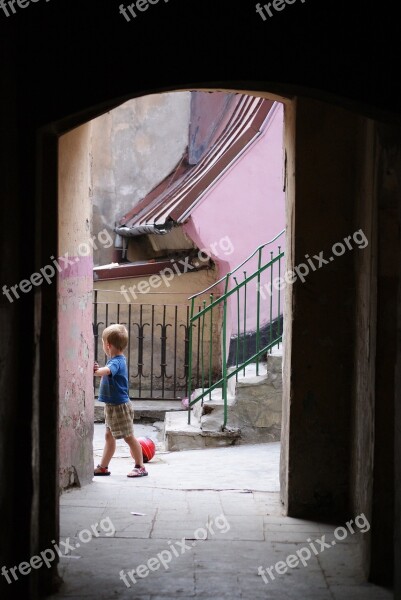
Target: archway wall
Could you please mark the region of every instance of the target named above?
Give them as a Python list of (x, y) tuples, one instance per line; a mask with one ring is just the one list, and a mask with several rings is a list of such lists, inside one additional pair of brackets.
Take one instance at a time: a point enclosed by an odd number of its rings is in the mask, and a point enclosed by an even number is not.
[(400, 490), (398, 477), (400, 465), (397, 461), (397, 452), (400, 446), (399, 407), (401, 396), (396, 391), (397, 363), (397, 343), (400, 344), (401, 338), (397, 332), (397, 312), (400, 308), (401, 298), (398, 292), (400, 280), (401, 224), (400, 214), (401, 204), (401, 128), (379, 123), (375, 129), (375, 193), (376, 199), (373, 218), (377, 232), (376, 270), (377, 274), (377, 318), (375, 363), (374, 414), (374, 458), (372, 510), (371, 555), (371, 575), (374, 580), (386, 584), (391, 583), (395, 564), (394, 574), (397, 579), (397, 588), (400, 593), (400, 563), (394, 560), (393, 537), (399, 552), (399, 527), (400, 505), (399, 496)]
[(94, 421), (93, 359), (93, 248), (101, 244), (97, 236), (92, 237), (92, 214), (90, 153), (91, 123), (87, 123), (62, 136), (59, 141), (59, 188), (58, 211), (59, 235), (57, 264), (50, 263), (58, 273), (58, 342), (59, 444), (59, 485), (61, 490), (74, 486), (89, 483), (93, 476), (93, 449), (92, 444)]
[[(319, 102), (298, 98), (292, 110), (287, 109), (287, 270), (303, 263), (310, 270), (302, 282), (299, 277), (287, 293), (284, 347), (284, 393), (281, 465), (281, 494), (288, 516), (331, 519), (341, 525), (363, 513), (371, 526), (362, 541), (364, 572), (374, 581), (390, 586), (393, 579), (394, 491), (394, 452), (393, 437), (396, 361), (397, 286), (399, 282), (401, 170), (401, 135), (398, 129)], [(315, 271), (307, 260), (322, 253), (326, 261)], [(334, 257), (333, 250), (343, 254)]]
[[(345, 110), (314, 101), (297, 98), (292, 165), (293, 189), (287, 197), (287, 223), (292, 231), (288, 236), (287, 258), (290, 262), (287, 268), (298, 265), (302, 272), (309, 271), (303, 278), (297, 277), (286, 298), (293, 311), (288, 310), (287, 328), (292, 327), (291, 343), (286, 342), (284, 366), (287, 389), (284, 400), (284, 430), (281, 469), (282, 497), (289, 515), (345, 518), (350, 513), (351, 497), (349, 493), (352, 419), (354, 398), (353, 381), (355, 370), (354, 366), (356, 277), (354, 265), (357, 256), (366, 251), (363, 232), (353, 237), (361, 228), (360, 220), (356, 215), (356, 201), (360, 193), (360, 182), (364, 168), (360, 155), (363, 144), (364, 119)], [(369, 439), (364, 450), (372, 453), (373, 440)]]
[[(375, 409), (376, 401), (375, 388), (376, 366), (377, 324), (377, 257), (378, 247), (377, 224), (377, 146), (376, 142), (377, 126), (373, 121), (363, 120), (361, 126), (359, 151), (360, 165), (357, 179), (359, 183), (355, 200), (355, 218), (369, 241), (369, 245), (361, 252), (356, 253), (354, 268), (355, 277), (354, 360), (353, 389), (353, 407), (351, 415), (350, 501), (350, 509), (353, 516), (363, 513), (371, 524), (372, 520), (372, 506), (375, 440)], [(363, 550), (366, 575), (369, 571), (371, 540), (372, 531), (368, 536), (363, 537)]]

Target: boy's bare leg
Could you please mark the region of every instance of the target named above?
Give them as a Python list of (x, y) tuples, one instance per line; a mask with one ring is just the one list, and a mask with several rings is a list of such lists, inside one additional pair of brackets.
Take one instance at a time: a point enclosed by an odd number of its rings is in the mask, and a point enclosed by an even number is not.
[(115, 452), (116, 448), (116, 441), (111, 432), (110, 429), (106, 428), (105, 439), (105, 444), (103, 452), (102, 459), (100, 465), (103, 467), (108, 467), (109, 463)]
[(128, 445), (130, 449), (131, 455), (135, 462), (135, 466), (144, 467), (142, 447), (138, 441), (134, 436), (135, 435), (131, 435), (124, 438), (125, 441)]

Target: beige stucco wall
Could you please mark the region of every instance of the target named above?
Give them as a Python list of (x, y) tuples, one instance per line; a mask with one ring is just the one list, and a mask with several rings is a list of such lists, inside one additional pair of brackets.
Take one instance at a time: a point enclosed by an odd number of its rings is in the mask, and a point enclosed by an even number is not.
[[(130, 382), (131, 390), (138, 387), (140, 378), (131, 376), (137, 373), (138, 351), (138, 327), (134, 323), (143, 323), (144, 347), (143, 361), (145, 378), (141, 379), (142, 390), (149, 390), (152, 346), (152, 322), (154, 327), (153, 350), (155, 375), (160, 376), (161, 348), (161, 328), (159, 324), (172, 324), (167, 329), (167, 338), (166, 367), (167, 375), (172, 376), (175, 370), (181, 379), (181, 393), (185, 387), (184, 379), (185, 367), (185, 343), (187, 320), (190, 313), (190, 303), (188, 299), (191, 295), (204, 290), (216, 281), (216, 270), (206, 269), (197, 272), (177, 275), (170, 281), (164, 282), (159, 279), (160, 285), (150, 289), (148, 293), (137, 294), (137, 289), (141, 282), (145, 283), (151, 280), (146, 277), (101, 281), (97, 281), (94, 286), (97, 293), (98, 352), (99, 363), (104, 359), (101, 347), (101, 334), (107, 323), (120, 322), (130, 327), (131, 343), (126, 353), (130, 360)], [(221, 326), (221, 308), (214, 308), (212, 322), (209, 315), (202, 324), (205, 371), (208, 378), (209, 373), (210, 341), (212, 338), (212, 364), (213, 376), (217, 373), (221, 366), (220, 330)], [(199, 328), (194, 327), (194, 365), (198, 361), (197, 339)], [(203, 300), (209, 301), (209, 294), (199, 298), (195, 305), (197, 310), (203, 306)], [(172, 378), (165, 381), (166, 390), (173, 391), (174, 383)], [(155, 389), (160, 388), (162, 382), (154, 379), (153, 385)], [(108, 303), (108, 317), (106, 321), (106, 303)], [(132, 294), (128, 291), (135, 285)], [(177, 341), (175, 341), (175, 326), (177, 334)], [(201, 351), (199, 357), (199, 366), (201, 359)]]
[[(152, 95), (131, 100), (92, 121), (92, 148), (93, 222), (94, 234), (106, 227), (111, 234), (117, 220), (129, 211), (179, 164), (188, 144), (188, 129), (190, 117), (190, 92), (180, 92)], [(107, 264), (120, 257), (121, 253), (115, 253), (112, 248), (100, 248), (94, 252), (94, 265)]]
[(93, 397), (93, 348), (92, 309), (93, 265), (91, 247), (88, 243), (91, 224), (90, 177), (90, 141), (91, 125), (86, 124), (61, 137), (59, 144), (59, 256), (66, 257), (72, 264), (59, 260), (59, 265), (63, 267), (58, 279), (59, 361), (59, 465), (60, 487), (65, 488), (71, 485), (87, 483), (93, 478), (93, 451), (92, 447), (94, 402)]

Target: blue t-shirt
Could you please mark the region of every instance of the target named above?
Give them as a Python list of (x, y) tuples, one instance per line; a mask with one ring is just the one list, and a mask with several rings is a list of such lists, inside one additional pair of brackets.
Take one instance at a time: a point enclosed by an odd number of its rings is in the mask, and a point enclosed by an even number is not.
[(106, 365), (111, 371), (110, 375), (106, 375), (102, 376), (100, 384), (98, 401), (111, 404), (120, 404), (129, 402), (129, 396), (128, 392), (129, 388), (128, 383), (128, 374), (125, 355), (117, 355), (107, 361)]

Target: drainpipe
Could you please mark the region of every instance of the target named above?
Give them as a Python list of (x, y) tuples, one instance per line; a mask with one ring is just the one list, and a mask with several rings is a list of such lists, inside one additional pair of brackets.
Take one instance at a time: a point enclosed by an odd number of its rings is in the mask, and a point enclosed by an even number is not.
[(123, 226), (115, 227), (115, 233), (125, 238), (130, 237), (136, 237), (142, 235), (156, 234), (157, 235), (165, 235), (172, 229), (174, 221), (170, 220), (159, 226), (154, 224), (144, 225), (135, 225), (132, 227)]
[(128, 247), (128, 238), (124, 237), (117, 233), (115, 237), (114, 245), (115, 246), (113, 247), (122, 252), (121, 258), (124, 260), (126, 259)]

